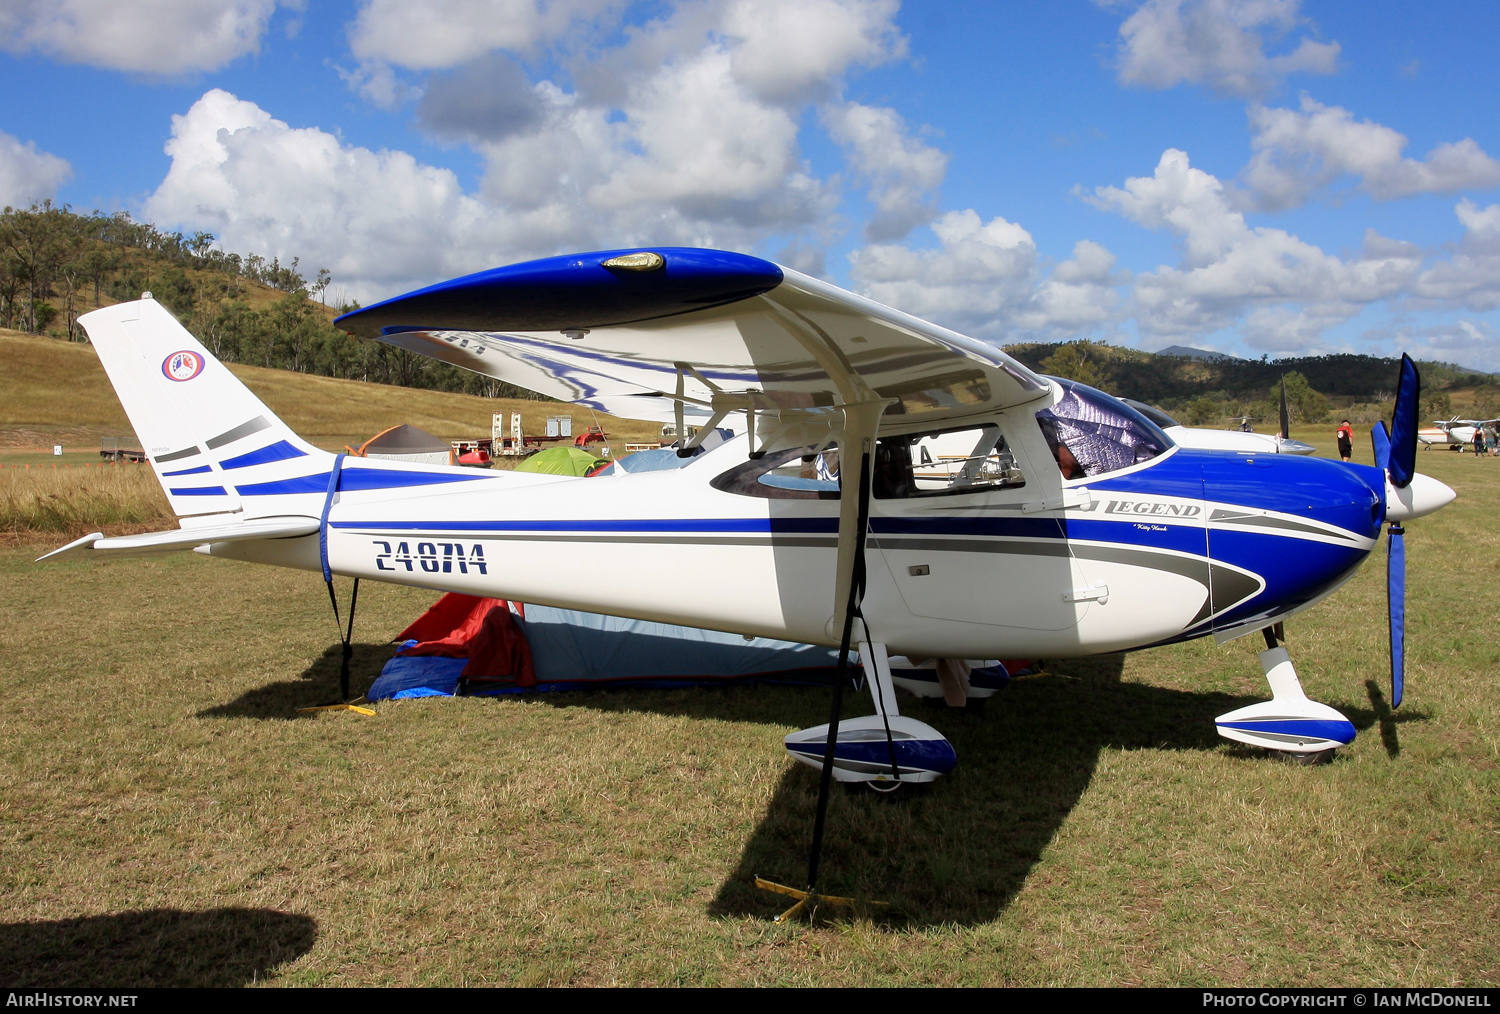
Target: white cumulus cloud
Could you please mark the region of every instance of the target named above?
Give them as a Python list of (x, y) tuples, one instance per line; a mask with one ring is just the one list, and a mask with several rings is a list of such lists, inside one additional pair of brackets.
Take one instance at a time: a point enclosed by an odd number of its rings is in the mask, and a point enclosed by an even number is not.
[(1465, 198), (1455, 207), (1456, 214), (1465, 232), (1449, 259), (1435, 264), (1422, 275), (1414, 293), (1423, 303), (1441, 307), (1457, 306), (1477, 311), (1500, 309), (1500, 203), (1482, 208)]
[(1016, 322), (1020, 328), (1048, 337), (1067, 337), (1114, 324), (1118, 321), (1123, 302), (1120, 289), (1131, 280), (1131, 272), (1115, 270), (1116, 256), (1101, 245), (1089, 240), (1081, 240), (1074, 244), (1072, 257), (1056, 266), (1017, 315)]
[[(472, 234), (437, 228), (429, 243), (446, 242), (446, 249), (410, 248), (404, 258), (430, 257), (423, 281), (442, 277), (450, 263), (471, 270), (510, 260), (602, 245), (673, 243), (750, 249), (773, 237), (803, 265), (817, 266), (834, 231), (842, 179), (820, 179), (807, 164), (798, 139), (810, 107), (839, 110), (849, 131), (845, 139), (888, 231), (929, 219), (928, 193), (942, 177), (946, 156), (912, 138), (895, 114), (843, 103), (844, 79), (852, 69), (900, 58), (906, 42), (894, 25), (895, 0), (728, 0), (676, 4), (645, 23), (612, 35), (600, 32), (616, 8), (561, 0), (446, 0), (439, 18), (408, 5), (369, 0), (349, 30), (358, 69), (344, 72), (351, 85), (384, 106), (418, 93), (417, 124), (438, 138), (465, 142), (484, 158), (485, 172), (477, 192), (462, 195), (449, 179), (445, 188), (475, 206), (456, 221), (485, 220)], [(257, 158), (272, 179), (275, 159), (295, 164), (309, 132), (291, 130), (266, 118), (244, 127), (225, 121), (235, 140), (227, 145), (214, 138), (218, 161), (187, 190), (213, 192), (212, 213), (194, 219), (201, 202), (177, 200), (180, 157), (154, 203), (175, 222), (204, 229), (245, 216), (245, 194), (261, 187), (238, 181), (239, 166)], [(207, 96), (179, 125), (175, 148), (200, 146), (228, 100)], [(276, 250), (302, 252), (307, 264), (320, 257), (317, 237), (295, 246), (306, 225), (279, 223)], [(348, 162), (374, 158), (392, 166), (404, 155), (343, 149), (326, 133), (317, 142)], [(366, 185), (352, 183), (340, 202), (362, 207)], [(566, 69), (539, 79), (525, 68), (540, 64)], [(883, 129), (892, 151), (874, 152), (870, 139)], [(253, 249), (266, 253), (273, 230), (266, 228)], [(278, 214), (269, 201), (255, 218), (265, 222)], [(356, 273), (362, 279), (382, 277), (372, 263)], [(410, 264), (390, 277), (411, 277)], [(300, 212), (280, 216), (296, 224)], [(864, 130), (853, 124), (865, 112)]]
[(986, 223), (973, 209), (943, 213), (931, 225), (940, 245), (920, 250), (903, 244), (871, 244), (850, 254), (851, 276), (859, 290), (875, 299), (956, 330), (999, 343), (1028, 339), (1055, 340), (1112, 330), (1119, 319), (1123, 301), (1119, 289), (1130, 281), (1129, 271), (1116, 271), (1116, 256), (1098, 243), (1083, 239), (1074, 245), (1072, 257), (1046, 272), (1031, 234), (1023, 227), (998, 215)]
[(1337, 42), (1324, 43), (1304, 36), (1288, 52), (1268, 56), (1266, 44), (1281, 41), (1301, 23), (1298, 0), (1145, 0), (1121, 26), (1117, 73), (1122, 84), (1163, 90), (1181, 83), (1205, 85), (1222, 94), (1255, 98), (1275, 89), (1290, 75), (1300, 73), (1330, 74), (1336, 70), (1340, 48)]
[[(409, 153), (352, 146), (316, 127), (294, 128), (257, 106), (219, 89), (208, 91), (185, 114), (173, 117), (169, 172), (143, 209), (159, 225), (213, 231), (226, 249), (288, 259), (299, 255), (306, 268), (327, 267), (355, 297), (365, 300), (447, 277), (517, 260), (591, 247), (661, 243), (749, 249), (769, 235), (813, 231), (831, 215), (836, 193), (808, 174), (795, 153), (795, 122), (782, 110), (756, 105), (728, 86), (728, 56), (712, 51), (650, 82), (661, 94), (641, 97), (630, 121), (620, 121), (546, 81), (535, 87), (535, 116), (528, 124), (496, 141), (479, 144), (491, 165), (478, 193), (466, 193), (452, 171), (418, 162)], [(727, 107), (737, 113), (734, 130), (713, 116)], [(713, 90), (726, 87), (743, 102), (739, 109)]]
[(850, 66), (874, 66), (906, 55), (906, 42), (893, 23), (900, 3), (895, 0), (733, 0), (723, 9), (722, 31), (731, 41), (734, 78), (763, 99), (771, 102), (804, 101), (825, 96)]
[(8, 134), (0, 131), (0, 206), (26, 207), (32, 203), (52, 197), (58, 187), (72, 175), (71, 166), (66, 160), (36, 148), (34, 142), (23, 142)]
[(1500, 162), (1490, 157), (1471, 139), (1439, 145), (1420, 160), (1403, 156), (1409, 138), (1391, 128), (1366, 120), (1356, 120), (1350, 110), (1324, 105), (1303, 94), (1299, 109), (1252, 107), (1249, 115), (1255, 154), (1241, 175), (1262, 209), (1277, 210), (1298, 206), (1319, 190), (1344, 177), (1358, 176), (1358, 187), (1380, 200), (1422, 193), (1492, 188), (1500, 184)]
[(944, 213), (931, 226), (941, 245), (933, 249), (914, 249), (900, 244), (874, 244), (851, 253), (851, 276), (860, 290), (879, 301), (962, 332), (985, 337), (1001, 337), (1013, 330), (1013, 314), (1030, 299), (1038, 274), (1035, 242), (1028, 230), (999, 216), (985, 223), (973, 209)]
[(300, 256), (305, 267), (326, 267), (355, 294), (363, 298), (417, 281), (469, 271), (497, 255), (503, 243), (515, 240), (525, 220), (504, 220), (481, 202), (465, 194), (452, 172), (419, 163), (408, 154), (343, 145), (336, 136), (314, 128), (295, 129), (254, 105), (216, 88), (203, 95), (186, 114), (173, 117), (172, 137), (165, 148), (173, 161), (166, 178), (145, 204), (145, 213), (156, 222), (214, 231), (228, 250), (284, 259)]
[(349, 30), (351, 52), (362, 61), (378, 61), (415, 70), (450, 68), (497, 50), (525, 51), (542, 42), (559, 37), (581, 19), (604, 15), (621, 5), (603, 0), (433, 0), (417, 4), (404, 0), (365, 0)]
[(8, 0), (0, 6), (0, 47), (16, 52), (36, 51), (62, 61), (151, 75), (167, 75), (217, 69), (248, 53), (256, 53), (278, 0)]
[(1218, 178), (1192, 167), (1186, 153), (1170, 148), (1163, 154), (1152, 177), (1131, 177), (1123, 187), (1098, 187), (1089, 198), (1097, 207), (1117, 212), (1148, 228), (1169, 230), (1181, 239), (1184, 258), (1179, 266), (1163, 266), (1135, 277), (1132, 312), (1141, 331), (1161, 336), (1198, 336), (1243, 322), (1246, 342), (1271, 352), (1308, 349), (1323, 329), (1348, 319), (1370, 303), (1406, 295), (1420, 273), (1425, 255), (1419, 248), (1366, 231), (1361, 252), (1346, 261), (1283, 230), (1250, 226), (1229, 202)]
[(851, 169), (869, 184), (868, 197), (877, 214), (865, 226), (865, 238), (872, 242), (887, 242), (904, 237), (913, 228), (929, 222), (937, 215), (934, 192), (945, 176), (948, 162), (947, 154), (912, 137), (901, 117), (893, 109), (872, 107), (852, 102), (829, 107), (823, 114), (831, 136), (842, 146)]

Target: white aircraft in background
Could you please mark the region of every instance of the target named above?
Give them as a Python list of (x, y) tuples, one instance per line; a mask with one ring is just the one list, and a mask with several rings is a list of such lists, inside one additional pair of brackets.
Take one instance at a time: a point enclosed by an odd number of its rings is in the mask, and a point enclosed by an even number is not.
[[(327, 452), (298, 437), (149, 295), (80, 318), (179, 518), (179, 530), (110, 538), (96, 532), (47, 555), (115, 556), (178, 550), (310, 571), (332, 586), (336, 575), (841, 647), (830, 723), (785, 737), (788, 751), (823, 773), (814, 858), (831, 778), (886, 790), (935, 779), (958, 760), (939, 730), (899, 713), (888, 659), (1059, 658), (1133, 650), (1182, 640), (1264, 633), (1261, 662), (1274, 698), (1215, 719), (1224, 737), (1302, 756), (1324, 756), (1356, 735), (1345, 716), (1305, 697), (1276, 625), (1334, 593), (1370, 555), (1390, 521), (1393, 705), (1402, 697), (1403, 522), (1441, 509), (1455, 494), (1414, 469), (1418, 373), (1404, 358), (1392, 437), (1375, 428), (1377, 468), (1260, 450), (1204, 449), (1180, 441), (1124, 402), (1081, 384), (1040, 376), (998, 349), (753, 256), (674, 247), (585, 253), (502, 267), (426, 288), (340, 317), (347, 330), (566, 401), (619, 415), (703, 427), (678, 449), (681, 468), (580, 478), (363, 459)], [(842, 720), (843, 665), (857, 645), (876, 714)]]
[(1249, 453), (1274, 453), (1310, 455), (1317, 451), (1314, 446), (1301, 441), (1282, 437), (1278, 434), (1262, 434), (1240, 430), (1222, 430), (1200, 427), (1188, 427), (1181, 424), (1162, 410), (1133, 399), (1120, 399), (1159, 425), (1180, 446), (1206, 450), (1219, 450)]
[(1461, 453), (1467, 448), (1472, 448), (1475, 431), (1482, 427), (1489, 427), (1492, 433), (1500, 419), (1476, 420), (1455, 418), (1448, 420), (1435, 420), (1432, 426), (1419, 429), (1417, 435), (1419, 441), (1426, 450), (1434, 445), (1451, 447)]

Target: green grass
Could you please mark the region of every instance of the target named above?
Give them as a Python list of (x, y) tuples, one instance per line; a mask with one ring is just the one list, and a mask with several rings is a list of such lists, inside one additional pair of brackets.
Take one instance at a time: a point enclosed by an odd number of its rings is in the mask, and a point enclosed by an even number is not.
[[(1066, 677), (1015, 683), (979, 714), (908, 708), (953, 739), (962, 763), (928, 792), (898, 803), (834, 795), (823, 887), (893, 902), (890, 918), (784, 928), (769, 921), (782, 906), (748, 886), (752, 874), (800, 880), (816, 789), (814, 773), (788, 760), (780, 737), (826, 719), (826, 690), (781, 688), (625, 692), (381, 703), (376, 716), (295, 713), (335, 692), (336, 633), (317, 577), (192, 556), (31, 566), (32, 551), (0, 550), (4, 675), (0, 721), (0, 983), (22, 985), (186, 983), (315, 985), (547, 984), (842, 985), (1495, 985), (1500, 976), (1496, 848), (1500, 848), (1500, 693), (1491, 609), (1500, 563), (1491, 506), (1500, 491), (1500, 462), (1429, 451), (1418, 461), (1461, 492), (1454, 507), (1411, 525), (1408, 700), (1395, 716), (1386, 708), (1383, 568), (1378, 558), (1328, 602), (1288, 623), (1289, 644), (1310, 695), (1342, 709), (1362, 731), (1329, 767), (1303, 768), (1217, 739), (1211, 716), (1267, 695), (1252, 637), (1219, 648), (1209, 641), (1051, 666)], [(355, 662), (357, 686), (378, 672), (392, 638), (433, 596), (375, 584), (362, 590)]]

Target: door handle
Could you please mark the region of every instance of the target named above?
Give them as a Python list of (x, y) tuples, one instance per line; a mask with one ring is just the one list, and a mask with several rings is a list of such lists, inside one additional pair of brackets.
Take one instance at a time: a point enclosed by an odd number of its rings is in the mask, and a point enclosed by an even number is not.
[(1087, 588), (1077, 588), (1063, 594), (1063, 600), (1070, 603), (1094, 601), (1098, 601), (1101, 605), (1108, 603), (1109, 593), (1107, 584), (1101, 583)]

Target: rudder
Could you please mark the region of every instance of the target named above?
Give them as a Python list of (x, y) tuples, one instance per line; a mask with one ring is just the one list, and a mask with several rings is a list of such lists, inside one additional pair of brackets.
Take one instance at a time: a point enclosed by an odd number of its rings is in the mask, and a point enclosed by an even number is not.
[(78, 318), (87, 332), (177, 517), (217, 514), (242, 510), (235, 482), (278, 469), (275, 463), (305, 457), (332, 459), (332, 455), (303, 441), (188, 332), (166, 308), (147, 295), (140, 300), (102, 308)]

